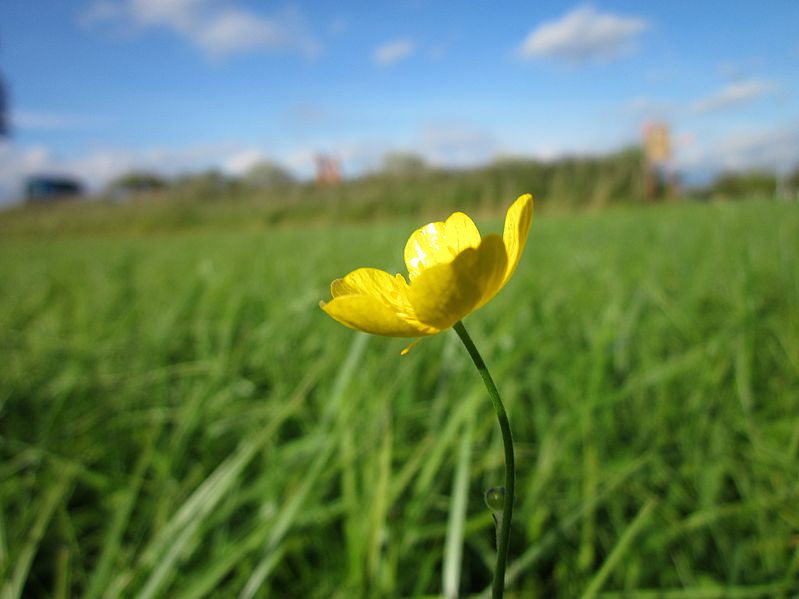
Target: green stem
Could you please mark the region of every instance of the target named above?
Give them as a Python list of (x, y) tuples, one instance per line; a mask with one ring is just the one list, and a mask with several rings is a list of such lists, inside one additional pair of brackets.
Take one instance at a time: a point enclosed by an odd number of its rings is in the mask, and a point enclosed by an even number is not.
[(505, 493), (503, 510), (498, 523), (497, 559), (492, 589), (492, 599), (501, 599), (503, 595), (506, 564), (507, 560), (515, 489), (515, 466), (513, 442), (509, 423), (505, 409), (493, 380), (482, 358), (461, 321), (459, 321), (454, 328), (467, 350), (483, 380), (490, 396), (498, 419), (503, 441), (505, 457)]

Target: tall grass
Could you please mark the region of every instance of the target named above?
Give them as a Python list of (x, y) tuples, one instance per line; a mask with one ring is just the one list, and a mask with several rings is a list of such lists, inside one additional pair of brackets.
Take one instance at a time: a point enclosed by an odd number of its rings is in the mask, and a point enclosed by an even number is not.
[[(501, 481), (502, 451), (490, 404), (454, 333), (424, 340), (407, 357), (398, 356), (404, 341), (363, 336), (336, 325), (316, 307), (330, 279), (360, 265), (401, 270), (401, 246), (418, 221), (393, 220), (374, 225), (258, 227), (140, 235), (43, 238), (20, 236), (0, 240), (0, 597), (21, 597), (401, 597), (486, 595), (493, 561), (493, 522), (482, 501), (483, 490)], [(751, 203), (736, 205), (674, 205), (573, 216), (546, 216), (535, 221), (524, 259), (508, 288), (467, 322), (504, 394), (518, 448), (518, 487), (508, 580), (510, 597), (790, 597), (799, 591), (799, 214), (793, 206)]]

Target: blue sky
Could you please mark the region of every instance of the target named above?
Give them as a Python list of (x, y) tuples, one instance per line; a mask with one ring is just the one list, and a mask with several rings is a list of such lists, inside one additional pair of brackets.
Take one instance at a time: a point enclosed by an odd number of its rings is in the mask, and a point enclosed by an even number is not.
[(214, 167), (238, 175), (263, 158), (279, 162), (300, 176), (311, 176), (316, 153), (337, 155), (348, 176), (378, 168), (385, 152), (412, 151), (443, 167), (483, 164), (497, 156), (522, 155), (547, 159), (570, 153), (598, 153), (639, 141), (643, 122), (658, 120), (671, 126), (674, 152), (671, 167), (689, 179), (705, 177), (721, 169), (757, 167), (785, 170), (799, 162), (799, 3), (794, 0), (759, 2), (547, 2), (450, 3), (415, 0), (392, 2), (265, 2), (222, 0), (7, 0), (0, 4), (0, 72), (8, 91), (12, 137), (0, 143), (0, 198), (12, 198), (25, 175), (37, 172), (73, 173), (97, 188), (124, 171), (143, 168), (168, 174)]

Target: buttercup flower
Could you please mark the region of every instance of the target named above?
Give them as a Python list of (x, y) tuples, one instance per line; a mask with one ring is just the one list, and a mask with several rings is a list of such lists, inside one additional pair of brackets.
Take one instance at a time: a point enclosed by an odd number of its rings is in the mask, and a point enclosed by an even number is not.
[(507, 211), (503, 235), (492, 234), (482, 238), (473, 221), (465, 213), (455, 212), (444, 222), (431, 223), (415, 231), (408, 240), (404, 252), (410, 283), (400, 274), (394, 275), (376, 268), (360, 268), (331, 283), (332, 301), (320, 303), (321, 308), (335, 320), (351, 328), (373, 334), (398, 337), (417, 337), (433, 335), (449, 328), (493, 298), (511, 277), (523, 252), (533, 214), (533, 198), (529, 193), (519, 197)]

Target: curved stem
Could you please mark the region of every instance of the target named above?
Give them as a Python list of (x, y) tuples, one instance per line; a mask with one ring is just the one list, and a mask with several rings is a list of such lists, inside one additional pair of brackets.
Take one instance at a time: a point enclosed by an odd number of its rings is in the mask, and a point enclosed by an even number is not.
[(501, 599), (504, 591), (504, 582), (510, 535), (510, 531), (515, 490), (515, 471), (514, 450), (510, 427), (505, 409), (493, 380), (482, 358), (461, 321), (459, 321), (454, 328), (467, 350), (483, 380), (490, 396), (498, 419), (503, 441), (505, 457), (505, 493), (503, 509), (501, 516), (498, 520), (497, 551), (497, 559), (492, 590), (492, 599)]

